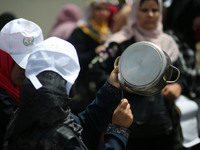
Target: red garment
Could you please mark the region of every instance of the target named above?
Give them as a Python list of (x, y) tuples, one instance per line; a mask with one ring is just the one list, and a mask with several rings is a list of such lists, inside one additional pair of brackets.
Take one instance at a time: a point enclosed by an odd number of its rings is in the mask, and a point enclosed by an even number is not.
[(109, 4), (109, 8), (110, 12), (111, 13), (108, 21), (109, 23), (109, 27), (112, 28), (113, 24), (113, 18), (115, 15), (119, 10), (118, 6), (111, 4)]
[(11, 96), (12, 96), (16, 104), (20, 103), (19, 102), (19, 95), (20, 87), (18, 86), (14, 86), (12, 82), (11, 81), (10, 76), (12, 68), (12, 64), (13, 66), (14, 61), (10, 55), (5, 52), (1, 50), (0, 51), (0, 88), (2, 88)]

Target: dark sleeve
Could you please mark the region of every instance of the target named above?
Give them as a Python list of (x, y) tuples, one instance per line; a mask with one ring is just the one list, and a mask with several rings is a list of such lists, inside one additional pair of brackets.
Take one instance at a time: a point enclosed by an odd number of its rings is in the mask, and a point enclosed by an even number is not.
[(126, 144), (127, 146), (128, 139), (130, 132), (127, 128), (123, 127), (113, 124), (109, 124), (106, 130), (104, 138), (104, 146), (103, 150), (125, 150), (126, 148)]
[(78, 141), (74, 138), (70, 140), (69, 140), (64, 148), (64, 150), (83, 150), (79, 145)]
[(84, 111), (78, 114), (79, 119), (83, 128), (83, 133), (82, 135), (84, 143), (86, 143), (87, 146), (90, 147), (89, 145), (93, 146), (96, 145), (98, 141), (97, 141), (100, 135), (106, 126), (111, 120), (112, 115), (113, 111), (117, 106), (120, 102), (121, 98), (120, 90), (114, 87), (108, 82), (106, 82), (104, 86), (99, 90), (94, 101), (88, 105)]

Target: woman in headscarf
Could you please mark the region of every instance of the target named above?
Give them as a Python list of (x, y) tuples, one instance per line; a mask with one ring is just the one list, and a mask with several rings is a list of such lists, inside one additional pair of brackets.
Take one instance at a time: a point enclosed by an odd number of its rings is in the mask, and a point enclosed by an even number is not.
[[(73, 32), (69, 38), (68, 41), (74, 45), (77, 51), (80, 63), (81, 69), (80, 74), (77, 81), (76, 92), (74, 99), (83, 107), (76, 111), (79, 111), (85, 108), (86, 105), (93, 99), (95, 95), (89, 90), (88, 80), (89, 76), (85, 75), (88, 69), (88, 65), (91, 60), (95, 57), (99, 50), (95, 50), (97, 46), (102, 45), (111, 33), (109, 26), (110, 16), (109, 1), (107, 0), (90, 0), (87, 7), (86, 8), (85, 13), (83, 17), (78, 23), (77, 27)], [(89, 101), (84, 101), (87, 99)]]
[[(42, 31), (38, 25), (26, 19), (21, 18), (19, 19), (15, 19), (8, 22), (2, 29), (0, 33), (0, 149), (2, 149), (3, 140), (6, 131), (6, 127), (9, 121), (15, 110), (18, 106), (19, 102), (19, 93), (20, 87), (25, 77), (25, 68), (27, 63), (27, 59), (34, 45), (43, 40), (43, 36)], [(29, 45), (28, 46), (25, 39), (30, 39), (28, 38), (32, 37), (34, 42)], [(32, 40), (26, 40), (30, 42)]]
[[(112, 117), (112, 124), (109, 124), (106, 131), (104, 149), (125, 149), (128, 140), (129, 132), (127, 128), (131, 125), (133, 118), (128, 101), (124, 99), (120, 102), (116, 95), (119, 94), (119, 85), (117, 82), (117, 73), (116, 68), (108, 81), (102, 88), (93, 103), (88, 106), (87, 109), (77, 116), (72, 114), (69, 106), (72, 86), (79, 73), (80, 69), (78, 58), (75, 48), (70, 43), (55, 37), (51, 37), (35, 46), (33, 53), (30, 55), (26, 71), (26, 78), (23, 83), (20, 93), (20, 103), (19, 108), (14, 115), (9, 125), (5, 139), (5, 150), (59, 150), (82, 149), (84, 150), (89, 148), (94, 149), (96, 145), (95, 145), (94, 141), (104, 128), (110, 123)], [(112, 111), (117, 107), (114, 112)]]
[[(179, 68), (181, 72), (182, 70), (179, 59), (178, 60), (179, 51), (177, 46), (173, 38), (163, 32), (162, 19), (162, 0), (134, 0), (133, 3), (131, 12), (128, 21), (127, 25), (123, 27), (120, 31), (114, 34), (107, 40), (105, 44), (105, 48), (96, 58), (91, 61), (90, 65), (90, 70), (89, 72), (91, 81), (93, 84), (95, 83), (97, 89), (101, 86), (103, 82), (107, 79), (110, 71), (112, 70), (115, 59), (122, 54), (122, 53), (127, 47), (136, 42), (145, 41), (151, 42), (157, 45), (165, 51), (169, 56), (173, 64)], [(183, 74), (175, 84), (166, 85), (161, 92), (151, 96), (142, 96), (126, 92), (125, 95), (132, 107), (134, 114), (135, 118), (132, 127), (132, 131), (127, 145), (127, 149), (142, 150), (150, 149), (159, 150), (172, 150), (176, 149), (176, 146), (181, 144), (177, 140), (177, 129), (179, 125), (179, 116), (174, 104), (174, 101), (178, 98), (182, 91), (186, 90), (186, 85), (185, 80)]]
[(76, 27), (77, 23), (81, 17), (81, 11), (79, 7), (73, 4), (68, 4), (64, 6), (63, 6), (58, 15), (57, 18), (56, 22), (53, 27), (49, 35), (49, 37), (56, 36), (54, 37), (58, 37), (62, 39), (67, 40), (73, 31)]

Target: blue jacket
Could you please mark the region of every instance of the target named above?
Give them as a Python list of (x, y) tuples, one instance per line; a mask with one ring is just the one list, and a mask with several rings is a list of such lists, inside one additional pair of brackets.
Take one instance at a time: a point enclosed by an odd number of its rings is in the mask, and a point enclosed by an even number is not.
[(90, 149), (96, 149), (95, 145), (98, 145), (99, 137), (100, 135), (106, 126), (105, 136), (104, 139), (105, 140), (104, 147), (103, 149), (108, 150), (106, 149), (122, 150), (126, 148), (126, 144), (128, 140), (129, 132), (129, 130), (123, 127), (117, 126), (118, 125), (109, 124), (111, 120), (113, 111), (117, 106), (119, 103), (121, 99), (119, 98), (121, 97), (120, 90), (114, 87), (107, 81), (103, 86), (98, 92), (96, 97), (92, 103), (88, 105), (86, 109), (77, 116), (74, 115), (74, 118), (81, 124), (83, 128), (82, 137), (83, 141), (87, 146)]

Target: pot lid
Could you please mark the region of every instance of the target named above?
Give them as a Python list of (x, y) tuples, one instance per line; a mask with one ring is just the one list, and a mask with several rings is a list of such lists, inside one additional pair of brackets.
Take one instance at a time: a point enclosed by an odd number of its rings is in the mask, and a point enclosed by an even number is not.
[(126, 84), (133, 86), (141, 87), (151, 85), (155, 83), (160, 76), (160, 75), (163, 71), (163, 66), (166, 62), (163, 60), (164, 56), (163, 52), (158, 46), (153, 44), (149, 42), (137, 42), (128, 47), (122, 54), (120, 58), (119, 65), (119, 69), (121, 73), (123, 79), (125, 80)]

